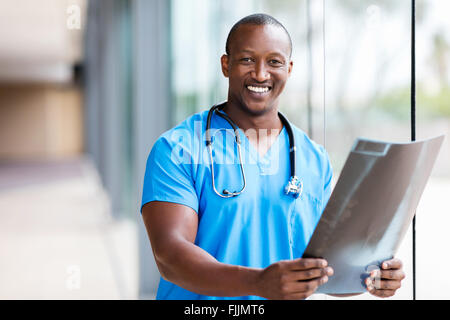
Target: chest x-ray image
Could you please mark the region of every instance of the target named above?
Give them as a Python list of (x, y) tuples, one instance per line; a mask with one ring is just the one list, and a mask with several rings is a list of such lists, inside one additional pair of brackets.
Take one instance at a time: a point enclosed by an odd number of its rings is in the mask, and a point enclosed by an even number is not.
[(376, 141), (360, 138), (355, 142), (327, 205), (303, 256), (308, 257), (323, 257), (334, 270), (334, 274), (325, 285), (319, 287), (317, 293), (333, 293), (340, 294), (366, 292), (364, 280), (381, 262), (394, 256), (402, 241), (412, 221), (418, 204), (444, 139), (444, 135), (429, 139), (407, 143), (395, 143)]

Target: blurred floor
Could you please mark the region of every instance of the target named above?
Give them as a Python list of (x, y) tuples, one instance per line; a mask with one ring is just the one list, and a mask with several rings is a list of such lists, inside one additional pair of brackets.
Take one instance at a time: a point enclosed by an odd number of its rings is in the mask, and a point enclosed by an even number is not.
[(14, 163), (0, 163), (0, 299), (137, 299), (137, 246), (136, 227), (134, 222), (129, 220), (118, 221), (113, 219), (109, 210), (109, 202), (106, 194), (102, 188), (96, 171), (87, 159), (81, 158), (56, 162)]

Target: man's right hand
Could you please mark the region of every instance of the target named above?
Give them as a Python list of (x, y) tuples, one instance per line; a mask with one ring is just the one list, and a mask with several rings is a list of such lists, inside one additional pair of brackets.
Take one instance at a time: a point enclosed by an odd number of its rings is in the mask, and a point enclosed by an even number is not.
[(323, 259), (309, 258), (301, 258), (293, 260), (284, 260), (275, 263), (262, 270), (258, 280), (258, 295), (267, 299), (284, 300), (292, 300), (305, 299), (314, 293), (318, 287), (328, 281), (328, 277), (333, 275), (333, 269), (329, 267), (327, 261)]

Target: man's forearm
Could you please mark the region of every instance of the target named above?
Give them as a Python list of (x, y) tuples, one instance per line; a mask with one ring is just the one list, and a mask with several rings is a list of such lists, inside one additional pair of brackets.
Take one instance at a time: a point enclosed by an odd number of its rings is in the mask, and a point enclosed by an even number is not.
[(213, 296), (233, 296), (256, 295), (258, 290), (257, 285), (258, 279), (261, 269), (245, 267), (221, 263), (207, 252), (194, 244), (187, 241), (182, 240), (171, 246), (170, 251), (161, 256), (156, 255), (157, 264), (163, 278), (188, 290), (199, 294)]

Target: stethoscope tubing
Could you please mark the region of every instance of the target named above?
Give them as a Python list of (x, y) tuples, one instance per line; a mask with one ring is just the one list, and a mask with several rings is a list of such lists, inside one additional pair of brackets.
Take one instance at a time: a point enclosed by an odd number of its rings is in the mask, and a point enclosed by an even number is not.
[[(239, 195), (246, 189), (246, 178), (242, 160), (241, 143), (238, 127), (234, 123), (227, 115), (221, 112), (215, 112), (221, 117), (227, 121), (232, 127), (234, 131), (236, 143), (238, 151), (241, 175), (242, 175), (243, 185), (240, 191), (231, 192), (225, 189), (223, 190), (222, 194), (217, 191), (215, 183), (214, 164), (212, 146), (213, 141), (211, 135), (211, 119), (214, 112), (223, 108), (223, 107), (226, 102), (222, 102), (213, 106), (208, 112), (207, 119), (205, 138), (211, 164), (211, 168), (212, 184), (214, 192), (219, 196), (223, 198), (231, 198)], [(291, 181), (298, 181), (300, 184), (300, 192), (293, 196), (297, 197), (301, 194), (303, 187), (303, 183), (296, 176), (296, 149), (295, 140), (292, 128), (289, 122), (282, 113), (278, 112), (279, 117), (287, 131), (289, 142), (290, 173)], [(286, 191), (287, 195), (290, 192)]]
[(246, 183), (245, 172), (243, 166), (242, 158), (241, 143), (238, 128), (230, 118), (226, 115), (220, 112), (216, 113), (220, 116), (226, 120), (232, 127), (234, 131), (236, 143), (238, 150), (239, 160), (241, 173), (243, 182), (243, 186), (240, 191), (231, 192), (225, 189), (223, 191), (224, 194), (219, 193), (216, 188), (215, 184), (214, 163), (212, 152), (211, 124), (211, 119), (213, 112), (225, 103), (221, 103), (212, 107), (208, 114), (207, 121), (206, 132), (205, 136), (206, 138), (206, 144), (208, 151), (211, 163), (211, 170), (212, 182), (213, 188), (216, 194), (223, 198), (229, 198), (234, 197), (240, 195), (244, 191), (246, 187)]

